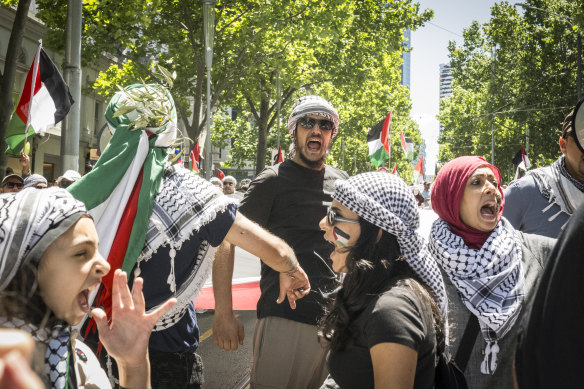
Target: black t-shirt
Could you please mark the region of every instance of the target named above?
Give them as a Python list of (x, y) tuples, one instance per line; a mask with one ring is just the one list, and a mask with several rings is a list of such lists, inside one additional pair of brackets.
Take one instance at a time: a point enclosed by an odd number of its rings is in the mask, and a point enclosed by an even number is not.
[(414, 349), (418, 354), (414, 385), (414, 389), (434, 388), (436, 357), (436, 337), (431, 307), (430, 303), (425, 300), (410, 287), (400, 282), (395, 286), (374, 299), (351, 325), (354, 336), (351, 343), (343, 350), (329, 353), (328, 362), (330, 374), (341, 388), (374, 388), (373, 367), (369, 349), (380, 343), (397, 343)]
[[(279, 293), (279, 277), (278, 273), (262, 263), (260, 284), (261, 294), (257, 307), (258, 318), (277, 316), (304, 323), (315, 325), (322, 314), (325, 301), (324, 294), (331, 291), (336, 285), (336, 276), (330, 268), (331, 264), (330, 255), (333, 247), (323, 239), (323, 233), (319, 227), (320, 220), (325, 216), (327, 207), (332, 200), (331, 196), (334, 190), (334, 182), (338, 179), (345, 179), (349, 177), (345, 172), (327, 165), (321, 172), (303, 167), (288, 159), (281, 164), (264, 169), (253, 181), (240, 204), (239, 211), (244, 215), (284, 240), (293, 248), (300, 264), (307, 274), (312, 288), (309, 294), (297, 303), (297, 308), (293, 311), (286, 301), (280, 304), (275, 303)], [(316, 255), (315, 250), (321, 258)]]

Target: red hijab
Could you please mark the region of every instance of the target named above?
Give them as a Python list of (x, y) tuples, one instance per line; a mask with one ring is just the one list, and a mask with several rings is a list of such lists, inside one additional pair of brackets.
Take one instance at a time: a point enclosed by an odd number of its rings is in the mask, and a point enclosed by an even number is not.
[(452, 232), (461, 237), (469, 248), (476, 249), (480, 249), (491, 233), (477, 230), (466, 225), (460, 220), (460, 205), (465, 189), (468, 178), (480, 167), (489, 167), (492, 171), (497, 179), (498, 189), (502, 197), (501, 207), (497, 216), (497, 222), (499, 222), (502, 216), (504, 205), (504, 196), (500, 184), (501, 180), (499, 170), (494, 166), (488, 163), (484, 158), (476, 156), (462, 156), (454, 159), (444, 165), (437, 175), (431, 194), (431, 201), (432, 209), (436, 212), (438, 216), (449, 224)]

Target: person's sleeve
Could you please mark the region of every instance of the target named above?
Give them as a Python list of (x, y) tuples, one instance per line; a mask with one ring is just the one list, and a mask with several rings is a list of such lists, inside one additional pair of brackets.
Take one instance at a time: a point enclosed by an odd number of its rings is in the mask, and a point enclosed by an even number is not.
[(245, 216), (263, 227), (267, 226), (276, 190), (277, 182), (277, 173), (271, 168), (266, 168), (253, 180), (239, 206), (239, 211)]
[(216, 247), (222, 242), (233, 224), (238, 207), (237, 204), (229, 204), (225, 211), (218, 213), (214, 220), (213, 220), (200, 229), (200, 234), (201, 238), (208, 241), (211, 246)]
[(396, 343), (418, 350), (425, 336), (424, 325), (417, 307), (415, 303), (407, 296), (400, 296), (386, 293), (380, 297), (373, 310), (370, 317), (367, 321), (364, 333), (369, 348), (381, 343)]
[(532, 185), (527, 185), (529, 183), (527, 180), (533, 181), (532, 177), (527, 177), (519, 180), (515, 180), (508, 186), (504, 192), (505, 200), (503, 215), (511, 224), (516, 229), (521, 230), (523, 225), (526, 208), (530, 203), (526, 200)]

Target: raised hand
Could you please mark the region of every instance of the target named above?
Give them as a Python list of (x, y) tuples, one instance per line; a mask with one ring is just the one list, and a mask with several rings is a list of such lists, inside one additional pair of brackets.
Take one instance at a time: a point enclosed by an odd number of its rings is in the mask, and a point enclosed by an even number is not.
[(157, 321), (176, 303), (176, 299), (170, 299), (150, 313), (145, 313), (145, 300), (142, 292), (143, 281), (140, 277), (134, 280), (132, 293), (128, 287), (126, 273), (118, 269), (114, 274), (112, 296), (112, 317), (109, 324), (105, 312), (101, 309), (97, 308), (91, 311), (98, 328), (100, 340), (105, 347), (109, 355), (115, 358), (120, 371), (120, 385), (127, 387), (140, 387), (140, 383), (134, 385), (129, 383), (135, 382), (133, 374), (148, 374), (148, 387), (149, 383), (148, 342), (152, 330)]

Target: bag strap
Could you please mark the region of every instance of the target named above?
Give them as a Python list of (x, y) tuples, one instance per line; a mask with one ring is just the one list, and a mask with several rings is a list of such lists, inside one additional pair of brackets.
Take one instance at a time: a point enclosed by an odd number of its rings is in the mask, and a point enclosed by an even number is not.
[(479, 332), (480, 328), (478, 319), (475, 315), (471, 313), (462, 338), (455, 357), (455, 362), (460, 369), (464, 372), (468, 363), (474, 344)]

